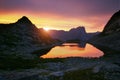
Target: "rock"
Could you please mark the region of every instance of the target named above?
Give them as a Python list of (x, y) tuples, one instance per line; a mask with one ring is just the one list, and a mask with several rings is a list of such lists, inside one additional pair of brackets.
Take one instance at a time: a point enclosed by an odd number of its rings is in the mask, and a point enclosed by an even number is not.
[(21, 71), (8, 71), (7, 73), (3, 74), (2, 74), (5, 78), (7, 80), (39, 80), (39, 75), (42, 73), (49, 72), (47, 70), (39, 69), (28, 69), (24, 70), (24, 69)]
[[(75, 72), (77, 71), (81, 71), (83, 72), (84, 70), (86, 74), (87, 72), (87, 75), (92, 75), (91, 73), (93, 73), (93, 77), (95, 75), (97, 75), (99, 78), (99, 75), (103, 75), (106, 79), (107, 80), (119, 80), (120, 74), (120, 66), (111, 62), (109, 62), (103, 59), (95, 59), (79, 58), (67, 58), (63, 61), (65, 62), (53, 62), (39, 63), (39, 68), (29, 69), (18, 70), (12, 71), (8, 71), (6, 72), (0, 71), (1, 72), (0, 76), (4, 76), (6, 78), (4, 79), (13, 80), (63, 80), (63, 76), (67, 73)], [(41, 65), (42, 67), (42, 68), (40, 67)], [(81, 77), (83, 76), (82, 74)], [(40, 68), (42, 69), (39, 69)]]
[(32, 23), (27, 17), (23, 16), (23, 17), (16, 22), (17, 23), (5, 24), (0, 24), (0, 50), (2, 54), (12, 54), (16, 55), (20, 57), (20, 56), (26, 58), (33, 58), (34, 56), (35, 55), (30, 54), (36, 51), (41, 49), (41, 47), (43, 47), (53, 44), (54, 40), (42, 29), (41, 30), (39, 29), (33, 24)]
[(103, 65), (98, 65), (93, 68), (93, 73), (97, 73), (101, 70), (102, 66)]
[(59, 72), (54, 72), (50, 74), (50, 76), (59, 77), (63, 76), (65, 74), (61, 71), (57, 71)]
[(102, 34), (106, 35), (115, 33), (116, 32), (120, 32), (120, 10), (114, 14), (113, 15), (105, 26), (103, 30)]
[(0, 80), (6, 80), (4, 77), (0, 76)]
[(100, 49), (104, 52), (107, 53), (111, 52), (112, 53), (116, 53), (114, 52), (119, 53), (120, 51), (120, 36), (119, 38), (120, 32), (120, 11), (119, 11), (114, 14), (113, 15), (105, 26), (103, 31), (98, 35), (90, 39), (89, 42), (90, 43), (96, 47)]
[(57, 71), (61, 70), (65, 68), (65, 65), (64, 64), (60, 62), (55, 63), (53, 62), (49, 62), (51, 63), (46, 63), (45, 66), (48, 66), (48, 69), (53, 71)]

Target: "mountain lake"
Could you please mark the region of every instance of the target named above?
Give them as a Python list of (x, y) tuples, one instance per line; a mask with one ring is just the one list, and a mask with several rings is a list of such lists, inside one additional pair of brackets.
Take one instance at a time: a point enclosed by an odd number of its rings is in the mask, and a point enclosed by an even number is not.
[(81, 57), (94, 58), (98, 58), (104, 55), (104, 53), (98, 49), (91, 45), (87, 43), (88, 44), (84, 43), (79, 44), (77, 43), (64, 43), (60, 46), (56, 46), (51, 49), (47, 54), (40, 56), (43, 58), (59, 58), (74, 57)]

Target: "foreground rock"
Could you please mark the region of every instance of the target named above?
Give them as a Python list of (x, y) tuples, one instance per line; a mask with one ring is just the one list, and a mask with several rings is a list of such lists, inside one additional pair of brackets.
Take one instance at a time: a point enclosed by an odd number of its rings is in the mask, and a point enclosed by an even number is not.
[[(42, 62), (38, 64), (39, 66), (39, 67), (31, 69), (25, 69), (10, 71), (5, 71), (1, 70), (0, 73), (1, 78), (3, 78), (3, 80), (69, 80), (67, 79), (72, 80), (78, 80), (82, 78), (84, 78), (84, 80), (89, 80), (87, 79), (92, 80), (119, 80), (120, 76), (120, 68), (119, 64), (114, 63), (117, 62), (110, 59), (112, 58), (105, 58), (95, 59), (79, 58), (66, 58), (64, 59), (59, 60), (61, 61), (55, 62), (54, 61), (48, 62), (42, 63)], [(117, 58), (117, 56), (114, 56), (114, 58)], [(75, 79), (76, 78), (78, 79)]]

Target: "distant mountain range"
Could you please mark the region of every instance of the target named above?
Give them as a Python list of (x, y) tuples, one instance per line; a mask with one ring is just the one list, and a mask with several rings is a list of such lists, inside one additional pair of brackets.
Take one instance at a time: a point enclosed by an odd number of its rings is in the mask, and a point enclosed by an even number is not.
[(116, 52), (120, 52), (120, 9), (119, 11), (112, 15), (112, 16), (108, 22), (105, 26), (104, 29), (101, 34), (98, 35), (89, 40), (89, 44), (90, 43), (99, 48), (105, 52), (107, 51), (107, 49), (111, 50), (111, 52), (114, 51), (112, 52), (118, 51)]
[(19, 55), (28, 57), (30, 57), (28, 56), (32, 57), (34, 56), (30, 54), (33, 53), (36, 51), (41, 49), (41, 47), (50, 45), (54, 43), (54, 41), (43, 29), (39, 29), (33, 24), (32, 23), (27, 17), (23, 16), (23, 17), (16, 22), (17, 23), (5, 24), (0, 24), (0, 54), (14, 54), (19, 56)]
[(90, 38), (100, 33), (101, 32), (90, 33), (86, 33), (85, 27), (80, 26), (80, 27), (70, 29), (69, 31), (59, 30), (50, 30), (49, 33), (52, 38), (57, 39), (64, 41), (74, 40), (85, 41), (89, 40)]

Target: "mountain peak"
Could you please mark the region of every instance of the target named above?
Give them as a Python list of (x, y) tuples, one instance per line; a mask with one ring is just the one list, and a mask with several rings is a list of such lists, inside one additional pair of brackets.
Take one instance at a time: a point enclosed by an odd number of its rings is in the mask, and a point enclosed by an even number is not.
[(120, 16), (120, 10), (118, 11), (113, 15)]
[(105, 26), (103, 32), (103, 33), (108, 34), (115, 32), (120, 32), (120, 10), (118, 11), (112, 15), (112, 16), (108, 22)]
[(19, 23), (31, 23), (29, 24), (33, 23), (25, 16), (24, 16), (17, 21)]
[(81, 26), (80, 26), (75, 29), (81, 29), (85, 30), (85, 27)]
[(77, 32), (83, 31), (86, 32), (85, 29), (86, 28), (82, 26), (78, 26), (80, 27), (70, 29), (70, 32), (74, 31), (74, 32), (78, 31)]

